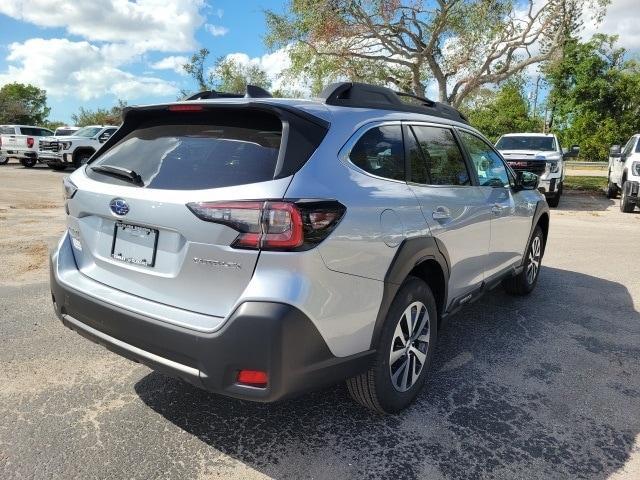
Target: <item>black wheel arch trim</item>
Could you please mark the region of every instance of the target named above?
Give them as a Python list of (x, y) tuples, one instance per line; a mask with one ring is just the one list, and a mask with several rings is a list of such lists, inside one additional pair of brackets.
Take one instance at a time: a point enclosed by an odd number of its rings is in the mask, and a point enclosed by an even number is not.
[(539, 224), (542, 217), (546, 214), (547, 220), (547, 231), (545, 232), (543, 228), (543, 233), (545, 237), (545, 241), (543, 247), (542, 255), (543, 257), (548, 235), (548, 231), (550, 219), (550, 209), (546, 201), (542, 200), (538, 200), (532, 221), (530, 232), (525, 247), (522, 257), (521, 265), (525, 264), (527, 249), (531, 241), (534, 234), (536, 228)]
[(443, 312), (447, 306), (448, 288), (448, 281), (450, 274), (450, 262), (448, 253), (442, 242), (433, 237), (418, 237), (404, 240), (398, 247), (385, 276), (382, 299), (376, 319), (371, 341), (371, 348), (375, 349), (385, 320), (391, 305), (398, 291), (413, 269), (426, 261), (432, 260), (437, 262), (443, 272), (444, 280), (444, 298), (443, 305), (438, 305), (439, 314)]

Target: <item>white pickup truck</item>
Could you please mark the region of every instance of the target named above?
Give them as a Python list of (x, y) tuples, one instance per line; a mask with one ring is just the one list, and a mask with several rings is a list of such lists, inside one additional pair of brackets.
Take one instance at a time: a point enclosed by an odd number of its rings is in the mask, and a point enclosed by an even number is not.
[(38, 151), (39, 139), (53, 135), (52, 131), (41, 127), (21, 125), (2, 125), (0, 128), (0, 156), (2, 163), (6, 163), (10, 157), (17, 158), (23, 166), (29, 168), (35, 166), (39, 160)]
[(633, 212), (636, 206), (640, 206), (640, 134), (634, 134), (622, 149), (620, 145), (614, 145), (610, 148), (609, 159), (608, 181), (607, 198), (615, 198), (619, 192), (621, 193), (620, 208), (622, 212), (629, 213)]
[(38, 155), (38, 160), (49, 165), (51, 163), (56, 164), (59, 160), (61, 156), (59, 152), (59, 145), (60, 137), (64, 137), (72, 135), (79, 130), (79, 127), (71, 126), (64, 126), (56, 128), (54, 135), (55, 136), (42, 138), (39, 140)]
[(550, 207), (557, 207), (563, 191), (563, 183), (565, 178), (564, 165), (564, 159), (578, 156), (579, 146), (573, 145), (569, 151), (563, 151), (557, 136), (550, 133), (511, 133), (502, 136), (496, 143), (496, 147), (503, 156), (506, 162), (516, 171), (528, 171), (539, 176), (539, 189), (545, 196)]
[(50, 141), (46, 148), (57, 155), (49, 157), (47, 163), (49, 167), (58, 170), (63, 170), (70, 166), (77, 168), (86, 163), (89, 159), (102, 145), (120, 127), (114, 126), (106, 126), (95, 125), (83, 127), (72, 135), (61, 138), (52, 144)]

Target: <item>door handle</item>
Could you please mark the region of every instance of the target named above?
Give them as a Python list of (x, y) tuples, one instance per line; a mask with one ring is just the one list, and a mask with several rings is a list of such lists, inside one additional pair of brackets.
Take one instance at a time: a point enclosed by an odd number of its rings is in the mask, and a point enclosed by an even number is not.
[(450, 211), (447, 207), (441, 206), (437, 206), (432, 213), (432, 218), (435, 220), (447, 220), (451, 219), (451, 215)]
[(498, 204), (494, 204), (491, 209), (492, 213), (496, 215), (500, 215), (502, 212), (503, 208), (502, 206)]

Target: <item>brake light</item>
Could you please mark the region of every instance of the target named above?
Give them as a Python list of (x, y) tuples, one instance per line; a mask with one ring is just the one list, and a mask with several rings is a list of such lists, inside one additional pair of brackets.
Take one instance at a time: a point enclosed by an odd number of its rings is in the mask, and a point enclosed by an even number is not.
[(27, 137), (26, 142), (27, 142), (27, 146), (28, 148), (32, 148), (34, 145), (34, 138), (30, 137)]
[(233, 248), (275, 250), (279, 251), (304, 250), (311, 248), (326, 238), (340, 221), (346, 209), (337, 201), (300, 201), (296, 202), (280, 201), (237, 201), (235, 202), (203, 202), (191, 203), (186, 206), (199, 218), (206, 221), (226, 225), (238, 231), (238, 235), (231, 245)]
[(237, 382), (245, 385), (263, 388), (267, 386), (268, 382), (268, 378), (267, 373), (263, 371), (245, 370), (239, 370), (237, 377)]
[(169, 111), (190, 112), (195, 111), (202, 111), (203, 107), (200, 105), (194, 105), (178, 104), (176, 105), (170, 105), (168, 108)]

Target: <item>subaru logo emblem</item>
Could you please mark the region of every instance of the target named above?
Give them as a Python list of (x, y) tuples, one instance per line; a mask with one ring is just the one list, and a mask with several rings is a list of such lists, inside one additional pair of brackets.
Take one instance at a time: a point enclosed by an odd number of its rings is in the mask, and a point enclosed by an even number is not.
[(118, 198), (114, 198), (110, 203), (110, 208), (113, 213), (117, 215), (122, 216), (126, 215), (129, 211), (129, 206), (125, 200)]

